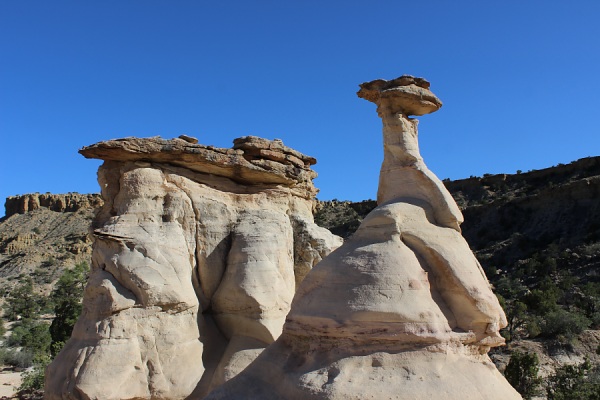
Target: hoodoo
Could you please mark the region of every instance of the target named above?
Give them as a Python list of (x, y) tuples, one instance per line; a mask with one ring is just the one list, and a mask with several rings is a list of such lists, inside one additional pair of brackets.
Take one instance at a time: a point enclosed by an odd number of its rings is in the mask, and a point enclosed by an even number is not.
[(441, 182), (426, 166), (419, 152), (417, 122), (411, 115), (423, 115), (438, 110), (442, 104), (431, 91), (426, 80), (406, 75), (390, 81), (377, 80), (360, 85), (358, 96), (374, 103), (383, 122), (384, 159), (380, 175), (377, 208), (368, 215), (352, 237), (313, 268), (298, 288), (280, 337), (240, 374), (213, 391), (207, 399), (358, 399), (375, 398), (398, 399), (422, 399), (501, 400), (521, 398), (497, 370), (487, 354), (490, 348), (505, 343), (498, 331), (506, 325), (506, 318), (478, 262), (460, 233), (461, 212)]
[(341, 244), (341, 239), (313, 223), (312, 202), (317, 191), (311, 182), (317, 175), (310, 167), (317, 161), (286, 146), (279, 140), (272, 141), (250, 136), (236, 139), (232, 149), (224, 149), (198, 144), (196, 139), (183, 135), (175, 140), (126, 138), (98, 143), (80, 150), (85, 157), (105, 160), (98, 173), (104, 204), (93, 222), (92, 233), (94, 239), (91, 274), (84, 296), (82, 314), (75, 327), (71, 338), (47, 370), (45, 392), (46, 399), (184, 399), (192, 395), (201, 398), (211, 389), (234, 376), (246, 366), (270, 343), (279, 337), (297, 285), (314, 265)]

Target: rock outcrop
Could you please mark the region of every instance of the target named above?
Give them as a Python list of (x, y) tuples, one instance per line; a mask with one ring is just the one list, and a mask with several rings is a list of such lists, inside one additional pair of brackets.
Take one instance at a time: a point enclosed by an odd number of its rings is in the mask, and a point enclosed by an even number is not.
[(59, 194), (52, 194), (48, 193), (44, 194), (37, 193), (7, 197), (5, 203), (5, 217), (9, 217), (15, 214), (22, 214), (42, 208), (46, 208), (52, 211), (59, 212), (74, 212), (83, 209), (91, 209), (100, 207), (102, 204), (102, 200), (99, 194), (81, 194), (77, 193)]
[(314, 265), (342, 243), (341, 239), (314, 224), (312, 214), (313, 200), (317, 191), (311, 183), (316, 174), (310, 167), (316, 160), (283, 145), (281, 141), (247, 137), (236, 139), (232, 150), (200, 145), (195, 138), (183, 136), (173, 140), (128, 138), (97, 143), (79, 151), (86, 157), (106, 160), (97, 173), (105, 204), (92, 223), (94, 240), (91, 276), (84, 295), (83, 312), (66, 346), (47, 369), (45, 393), (47, 399), (183, 399), (192, 394), (199, 398), (246, 367), (265, 347), (279, 337), (297, 285)]
[(398, 399), (520, 399), (519, 395), (498, 372), (486, 353), (491, 347), (504, 344), (498, 330), (506, 325), (506, 318), (480, 266), (460, 233), (461, 214), (456, 204), (443, 185), (424, 163), (419, 153), (417, 138), (417, 121), (408, 117), (437, 111), (441, 105), (424, 79), (404, 76), (391, 81), (378, 80), (360, 85), (359, 96), (377, 104), (377, 111), (383, 121), (384, 156), (379, 183), (378, 206), (364, 220), (353, 236), (311, 270), (298, 289), (284, 327), (282, 336), (240, 374), (212, 392), (207, 399), (356, 399), (375, 398)]
[(6, 216), (0, 219), (0, 285), (8, 289), (18, 283), (21, 277), (30, 276), (37, 287), (36, 290), (45, 295), (52, 289), (53, 284), (60, 276), (64, 270), (82, 262), (90, 263), (91, 255), (91, 239), (88, 235), (88, 228), (97, 208), (103, 203), (99, 194), (79, 194), (75, 193), (59, 194), (43, 194), (36, 193), (6, 198)]

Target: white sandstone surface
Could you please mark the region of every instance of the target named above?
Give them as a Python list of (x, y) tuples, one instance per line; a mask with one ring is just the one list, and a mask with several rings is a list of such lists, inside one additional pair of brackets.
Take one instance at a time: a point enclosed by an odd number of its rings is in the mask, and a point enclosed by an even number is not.
[(417, 123), (410, 115), (421, 115), (435, 111), (442, 105), (429, 89), (429, 83), (421, 78), (403, 76), (392, 81), (376, 80), (362, 85), (358, 95), (377, 104), (383, 123), (384, 159), (379, 180), (378, 207), (369, 214), (353, 236), (310, 271), (298, 288), (281, 336), (241, 373), (209, 394), (207, 399), (401, 399), (505, 400), (521, 398), (498, 371), (487, 355), (488, 349), (504, 344), (498, 330), (506, 325), (506, 318), (478, 262), (460, 233), (461, 212), (439, 179), (428, 169), (419, 153)]
[(309, 168), (315, 160), (286, 147), (280, 142), (251, 137), (236, 139), (234, 149), (220, 149), (197, 144), (188, 137), (173, 140), (128, 138), (99, 143), (81, 150), (84, 156), (105, 159), (97, 175), (105, 203), (93, 224), (94, 245), (91, 276), (84, 297), (82, 315), (64, 349), (47, 369), (45, 395), (49, 399), (185, 399), (192, 393), (199, 397), (234, 376), (256, 358), (264, 348), (279, 337), (297, 285), (311, 267), (341, 244), (341, 239), (313, 224), (312, 202), (316, 192), (311, 180), (317, 175)]

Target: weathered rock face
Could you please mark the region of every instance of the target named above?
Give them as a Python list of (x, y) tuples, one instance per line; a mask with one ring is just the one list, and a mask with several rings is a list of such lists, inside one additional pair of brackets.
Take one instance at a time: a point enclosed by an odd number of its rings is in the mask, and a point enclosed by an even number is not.
[(386, 398), (393, 399), (520, 399), (519, 395), (504, 379), (487, 356), (488, 348), (504, 344), (498, 330), (506, 325), (506, 318), (480, 266), (460, 233), (461, 214), (453, 199), (439, 180), (425, 165), (419, 153), (417, 138), (417, 121), (408, 117), (436, 111), (442, 104), (429, 90), (429, 83), (420, 78), (404, 76), (392, 81), (379, 80), (363, 84), (357, 95), (377, 104), (379, 115), (383, 118), (384, 158), (380, 178), (377, 208), (366, 217), (354, 235), (339, 248), (311, 270), (298, 289), (281, 337), (264, 351), (246, 370), (211, 393), (209, 399), (285, 399), (296, 398), (341, 399)]
[(48, 368), (45, 393), (48, 399), (124, 399), (183, 399), (193, 393), (197, 398), (234, 376), (246, 366), (270, 343), (279, 337), (297, 285), (312, 267), (341, 243), (341, 239), (313, 224), (312, 201), (316, 192), (311, 180), (317, 175), (310, 168), (315, 160), (285, 146), (280, 142), (251, 137), (236, 139), (233, 149), (221, 149), (197, 144), (193, 138), (185, 136), (174, 140), (129, 138), (98, 143), (80, 151), (85, 157), (105, 159), (97, 175), (105, 203), (93, 223), (94, 246), (91, 277), (84, 296), (84, 310), (69, 342)]
[(5, 202), (5, 215), (7, 218), (15, 214), (23, 214), (27, 212), (42, 208), (46, 208), (52, 211), (61, 212), (73, 212), (81, 209), (96, 208), (102, 205), (102, 200), (100, 196), (96, 194), (81, 194), (77, 193), (59, 194), (47, 194), (34, 193), (24, 195), (8, 197)]

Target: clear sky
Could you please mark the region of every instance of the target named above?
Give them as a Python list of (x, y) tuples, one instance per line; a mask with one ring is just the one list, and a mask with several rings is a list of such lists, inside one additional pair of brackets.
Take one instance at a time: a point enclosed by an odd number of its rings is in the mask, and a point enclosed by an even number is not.
[(420, 145), (427, 165), (442, 179), (542, 168), (600, 154), (598, 107), (600, 103), (600, 1), (411, 1), (255, 1), (121, 0), (115, 1), (1, 0), (0, 9), (0, 197), (33, 192), (97, 192), (96, 171), (101, 162), (83, 158), (76, 151), (83, 146), (107, 139), (129, 136), (174, 138), (183, 133), (197, 137), (201, 143), (230, 148), (234, 137), (250, 135), (282, 139), (286, 145), (317, 158), (319, 198), (359, 200), (375, 197), (381, 158), (381, 126), (374, 105), (355, 96), (359, 83), (379, 78), (390, 79), (406, 73), (427, 78), (444, 105), (440, 111), (420, 118)]

